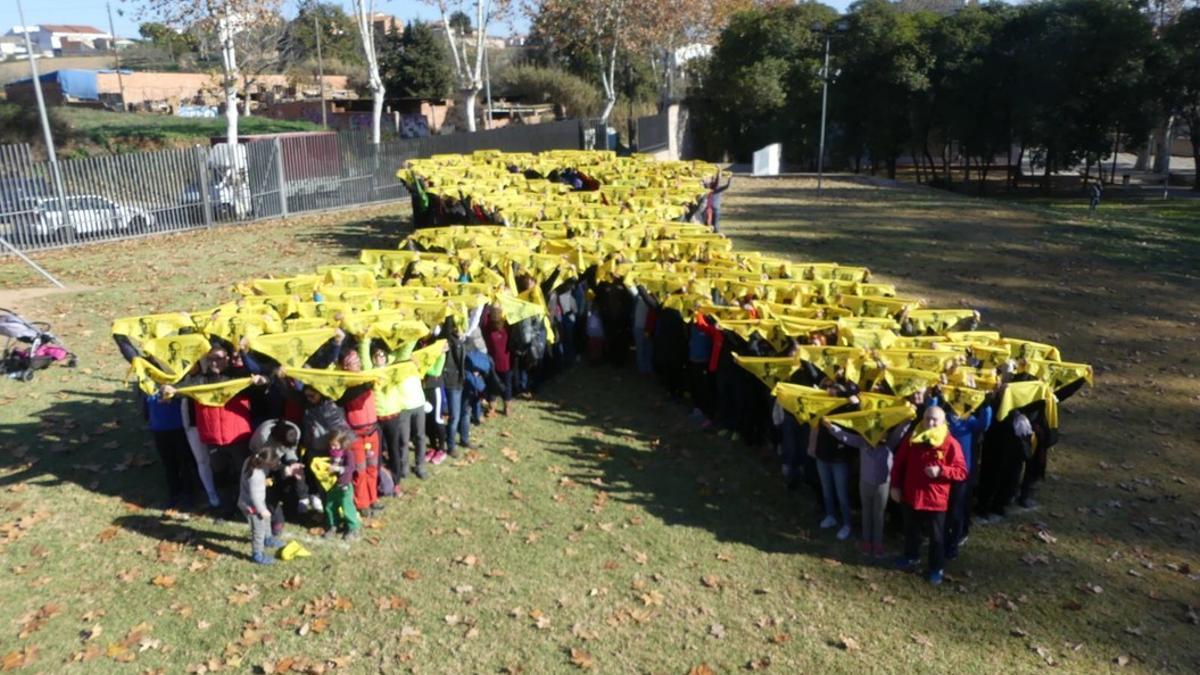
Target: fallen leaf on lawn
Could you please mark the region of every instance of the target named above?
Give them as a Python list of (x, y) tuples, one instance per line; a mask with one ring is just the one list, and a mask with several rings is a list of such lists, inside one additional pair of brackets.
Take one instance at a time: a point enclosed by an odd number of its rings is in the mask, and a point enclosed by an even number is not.
[(90, 641), (101, 635), (103, 633), (103, 629), (101, 625), (97, 624), (88, 629), (81, 631), (81, 637), (85, 642)]
[(704, 586), (708, 588), (719, 588), (721, 583), (719, 577), (712, 575), (706, 575), (701, 578), (701, 581)]
[(705, 663), (701, 663), (701, 664), (694, 666), (688, 671), (688, 675), (715, 675), (715, 671)]
[(111, 526), (102, 530), (97, 536), (98, 542), (103, 543), (110, 541), (118, 534), (119, 530), (116, 526)]
[(760, 671), (768, 669), (771, 665), (771, 661), (769, 657), (763, 657), (758, 659), (754, 659), (748, 662), (745, 667), (751, 671)]
[(466, 566), (471, 567), (475, 566), (478, 562), (478, 558), (475, 555), (469, 554), (454, 559), (456, 563)]
[(718, 639), (725, 637), (726, 631), (724, 625), (717, 623), (715, 623), (710, 626), (709, 630), (709, 634), (714, 637)]
[(411, 641), (416, 641), (420, 639), (422, 635), (421, 631), (410, 626), (403, 626), (400, 633), (401, 640), (402, 642)]
[(1118, 666), (1123, 667), (1129, 664), (1130, 660), (1129, 656), (1120, 655), (1113, 659), (1113, 663)]
[(168, 589), (174, 587), (177, 579), (173, 576), (167, 575), (157, 575), (152, 579), (151, 584), (159, 588)]
[(52, 618), (61, 613), (61, 606), (52, 603), (44, 605), (40, 608), (21, 617), (17, 622), (20, 626), (18, 638), (24, 639), (40, 629)]
[(34, 661), (38, 651), (38, 647), (30, 645), (18, 650), (14, 650), (6, 654), (0, 662), (0, 670), (9, 671), (25, 667)]
[(311, 624), (305, 621), (297, 630), (297, 634), (302, 637), (307, 636), (311, 629)]
[(464, 584), (453, 587), (453, 591), (458, 594), (465, 594), (473, 592), (474, 590), (473, 586)]
[(281, 587), (286, 590), (292, 591), (299, 590), (302, 585), (302, 580), (301, 576), (297, 574), (287, 578), (281, 582)]
[(836, 644), (837, 647), (848, 652), (852, 652), (860, 650), (861, 648), (858, 642), (855, 638), (848, 636), (840, 636)]
[(719, 552), (715, 556), (717, 560), (725, 562), (729, 562), (733, 559), (731, 554), (723, 551)]
[(932, 642), (929, 637), (919, 633), (914, 633), (909, 636), (913, 643), (920, 645), (924, 647), (932, 647)]
[(663, 605), (664, 597), (662, 593), (656, 590), (651, 590), (648, 592), (640, 595), (640, 599), (645, 606), (659, 606)]
[(414, 569), (406, 569), (402, 574), (403, 578), (410, 581), (414, 581), (420, 579), (421, 577), (420, 573)]
[(784, 644), (791, 640), (791, 636), (787, 633), (777, 633), (769, 638), (769, 642), (776, 644)]
[(1014, 637), (1023, 638), (1028, 636), (1028, 632), (1021, 628), (1017, 627), (1010, 630), (1010, 634)]
[(503, 447), (500, 451), (503, 456), (511, 463), (518, 463), (520, 460), (518, 453), (510, 447)]
[(569, 653), (571, 663), (581, 669), (591, 669), (594, 665), (594, 661), (591, 654), (581, 649), (575, 648), (571, 648)]
[(1035, 537), (1041, 541), (1048, 544), (1053, 544), (1057, 542), (1057, 538), (1050, 534), (1048, 530), (1044, 529), (1040, 529), (1035, 533)]

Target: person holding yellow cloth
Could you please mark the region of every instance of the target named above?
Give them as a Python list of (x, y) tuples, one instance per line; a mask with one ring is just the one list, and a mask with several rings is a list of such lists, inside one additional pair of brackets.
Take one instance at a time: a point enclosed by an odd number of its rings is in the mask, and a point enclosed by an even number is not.
[(960, 446), (950, 433), (944, 412), (940, 407), (931, 406), (926, 409), (921, 423), (910, 438), (906, 439), (897, 449), (891, 473), (891, 498), (904, 507), (904, 551), (897, 564), (900, 569), (906, 570), (914, 568), (919, 564), (919, 550), (923, 536), (930, 539), (927, 579), (934, 585), (941, 584), (944, 574), (945, 548), (944, 540), (946, 515), (952, 482), (966, 480), (967, 470)]

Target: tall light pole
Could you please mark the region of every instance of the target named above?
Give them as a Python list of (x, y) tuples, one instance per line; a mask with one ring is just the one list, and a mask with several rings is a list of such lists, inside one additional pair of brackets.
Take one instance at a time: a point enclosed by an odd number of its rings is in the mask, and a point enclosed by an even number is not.
[(59, 200), (59, 204), (65, 225), (70, 225), (71, 221), (70, 211), (67, 207), (65, 192), (57, 159), (55, 147), (39, 76), (36, 60), (24, 15), (21, 0), (16, 0), (21, 28), (24, 38), (41, 125), (53, 182)]
[(111, 47), (113, 52), (121, 99), (122, 112), (128, 111), (126, 100), (125, 88), (123, 82), (123, 76), (121, 71), (120, 58), (116, 42), (117, 38), (114, 25), (111, 6), (111, 2), (106, 3), (110, 27)]
[(323, 63), (321, 45), (321, 27), (317, 11), (314, 11), (313, 16), (316, 41), (316, 46), (320, 99), (321, 118), (322, 128), (327, 129), (327, 120), (325, 86), (323, 71)]
[(822, 196), (823, 190), (823, 166), (826, 130), (828, 90), (831, 83), (840, 74), (840, 70), (835, 73), (830, 73), (830, 54), (832, 37), (835, 32), (844, 32), (849, 29), (846, 20), (842, 19), (830, 27), (826, 27), (822, 22), (814, 22), (811, 28), (812, 32), (822, 35), (825, 39), (823, 66), (820, 71), (820, 76), (822, 80), (822, 98), (818, 161), (818, 174), (817, 193), (818, 197)]

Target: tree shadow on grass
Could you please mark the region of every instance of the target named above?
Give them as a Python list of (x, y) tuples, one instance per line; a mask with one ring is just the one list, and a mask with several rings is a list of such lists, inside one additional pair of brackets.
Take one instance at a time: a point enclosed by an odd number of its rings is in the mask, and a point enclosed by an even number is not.
[(395, 213), (375, 215), (366, 219), (350, 221), (315, 231), (303, 233), (297, 236), (301, 241), (317, 245), (331, 252), (331, 258), (337, 256), (351, 256), (357, 259), (361, 249), (397, 249), (401, 240), (412, 232), (411, 205), (406, 200), (382, 207)]
[[(165, 542), (181, 544), (190, 548), (201, 547), (221, 555), (246, 559), (250, 557), (245, 549), (245, 534), (232, 535), (215, 530), (200, 527), (206, 520), (200, 517), (183, 520), (181, 516), (141, 514), (131, 514), (116, 518), (112, 523), (133, 533)], [(236, 550), (223, 543), (232, 541), (242, 543), (241, 550)]]
[[(843, 542), (816, 526), (822, 515), (816, 496), (805, 487), (788, 493), (772, 454), (702, 432), (688, 418), (685, 406), (668, 403), (654, 379), (605, 368), (569, 375), (547, 385), (540, 400), (546, 415), (569, 433), (536, 440), (565, 464), (563, 475), (582, 488), (605, 494), (614, 503), (634, 506), (669, 526), (708, 531), (718, 542), (745, 545), (763, 553), (803, 557), (846, 570), (844, 593), (868, 596), (892, 592), (913, 593), (956, 613), (1015, 612), (1022, 603), (1032, 602), (1038, 608), (1024, 619), (1043, 622), (1042, 630), (1066, 643), (1083, 639), (1119, 654), (1129, 649), (1128, 627), (1155, 620), (1178, 621), (1164, 616), (1164, 608), (1194, 606), (1186, 576), (1177, 573), (1148, 593), (1122, 593), (1118, 612), (1088, 588), (1101, 579), (1112, 585), (1113, 566), (1085, 556), (1090, 547), (1106, 556), (1122, 549), (1135, 555), (1147, 543), (1187, 561), (1194, 553), (1185, 540), (1163, 536), (1111, 533), (1112, 521), (1085, 516), (1073, 501), (1079, 493), (1056, 497), (1053, 492), (1067, 486), (1050, 484), (1042, 489), (1049, 497), (1043, 511), (1014, 516), (1002, 524), (976, 528), (960, 559), (947, 564), (948, 584), (932, 591), (922, 579), (897, 572), (876, 579), (869, 589), (852, 579), (889, 567), (891, 559), (876, 561), (860, 555), (855, 539)], [(936, 614), (915, 616), (913, 630), (939, 631)], [(895, 519), (889, 515), (888, 550), (897, 553), (901, 543)], [(1038, 534), (1047, 530), (1074, 542), (1070, 548), (1045, 543)], [(852, 527), (857, 537), (860, 522), (856, 504)], [(1072, 426), (1088, 424), (1086, 419), (1071, 419)], [(668, 549), (651, 554), (672, 555)]]

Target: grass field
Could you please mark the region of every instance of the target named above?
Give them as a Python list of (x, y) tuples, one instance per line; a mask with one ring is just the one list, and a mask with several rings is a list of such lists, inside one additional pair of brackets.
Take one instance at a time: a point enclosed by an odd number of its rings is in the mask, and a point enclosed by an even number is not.
[(940, 305), (979, 307), (989, 327), (1062, 346), (1064, 358), (1096, 365), (1097, 385), (1066, 402), (1040, 510), (974, 532), (942, 588), (869, 563), (823, 530), (811, 495), (784, 491), (776, 466), (759, 452), (702, 433), (651, 383), (630, 372), (582, 367), (547, 386), (538, 398), (474, 430), (484, 447), (457, 465), (438, 466), (433, 480), (409, 485), (353, 547), (314, 540), (304, 528), (289, 528), (314, 557), (265, 569), (247, 564), (246, 527), (157, 510), (162, 480), (107, 330), (113, 316), (215, 305), (234, 281), (267, 272), (285, 273), (352, 257), (359, 248), (393, 246), (405, 220), (397, 206), (48, 253), (38, 259), (66, 280), (93, 290), (22, 299), (13, 290), (38, 282), (13, 260), (0, 261), (0, 307), (13, 301), (27, 316), (47, 319), (82, 359), (79, 370), (45, 370), (31, 385), (0, 380), (0, 577), (0, 648), (4, 666), (28, 672), (185, 671), (510, 672), (907, 672), (1162, 671), (1195, 672), (1200, 590), (1200, 488), (1197, 359), (1197, 230), (1194, 222), (1141, 222), (1135, 213), (1091, 221), (1065, 210), (964, 198), (922, 189), (884, 189), (838, 180), (820, 201), (806, 179), (737, 179), (726, 200), (723, 228), (741, 248), (868, 265), (882, 278)]

